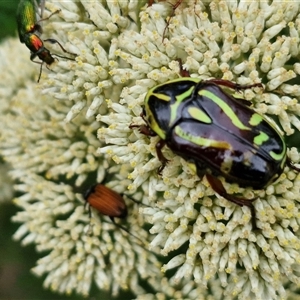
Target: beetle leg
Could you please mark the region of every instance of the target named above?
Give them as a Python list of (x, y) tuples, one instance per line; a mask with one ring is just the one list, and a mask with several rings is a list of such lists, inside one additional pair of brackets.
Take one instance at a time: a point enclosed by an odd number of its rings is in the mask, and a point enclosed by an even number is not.
[(239, 198), (234, 196), (227, 193), (221, 181), (218, 179), (209, 174), (206, 174), (206, 177), (213, 190), (221, 196), (230, 201), (240, 206), (246, 206), (250, 208), (252, 218), (251, 216), (252, 225), (253, 229), (257, 229), (256, 220), (256, 214), (255, 209), (252, 202), (256, 199), (251, 199), (251, 200), (243, 198)]
[(146, 125), (142, 125), (138, 127), (140, 128), (139, 129), (140, 133), (141, 133), (148, 136), (156, 136), (156, 133), (152, 131), (150, 127)]
[(39, 82), (41, 77), (43, 64), (45, 62), (40, 62), (33, 60), (36, 58), (37, 54), (38, 53), (35, 53), (31, 52), (30, 60), (35, 63), (40, 64), (40, 69), (38, 78), (37, 82)]
[(140, 125), (130, 124), (129, 127), (130, 129), (134, 128), (138, 128), (140, 133), (141, 133), (147, 136), (154, 136), (158, 135), (156, 133), (152, 131), (150, 127), (146, 125)]
[(135, 203), (139, 205), (142, 205), (147, 207), (151, 207), (151, 206), (146, 204), (141, 201), (137, 200), (133, 198), (129, 195), (125, 194), (121, 194), (122, 197), (125, 196)]
[[(62, 10), (59, 9), (57, 10), (52, 13), (47, 17), (39, 19), (37, 22), (38, 23), (42, 22), (49, 19), (54, 15), (60, 12)], [(43, 13), (44, 8), (43, 7), (41, 13)]]
[[(161, 165), (158, 169), (158, 174), (161, 175), (161, 173), (164, 168), (169, 160), (166, 159), (161, 150), (165, 145), (165, 141), (163, 140), (159, 140), (156, 144), (156, 152), (159, 160), (162, 164)], [(156, 136), (157, 134), (147, 125), (140, 125), (130, 124), (129, 127), (130, 129), (134, 128), (138, 128), (140, 133), (141, 133), (147, 136)]]
[(109, 217), (114, 225), (117, 227), (118, 227), (126, 232), (131, 236), (135, 238), (139, 241), (140, 241), (141, 245), (139, 246), (142, 246), (144, 249), (145, 244), (140, 238), (130, 232), (129, 229), (128, 229), (115, 221), (114, 217)]
[[(141, 133), (147, 136), (156, 136), (157, 134), (147, 125), (140, 125), (130, 124), (129, 127), (130, 129), (134, 128), (138, 128), (140, 133)], [(148, 124), (146, 119), (145, 117), (145, 113), (143, 108), (143, 112), (140, 115), (146, 124)]]
[(190, 77), (190, 75), (189, 71), (184, 69), (183, 66), (183, 64), (181, 58), (177, 59), (177, 60), (179, 64), (180, 74), (181, 77)]
[[(53, 44), (55, 44), (55, 43), (59, 45), (62, 51), (71, 55), (77, 56), (77, 54), (75, 53), (70, 52), (65, 49), (57, 40), (50, 38), (49, 39), (45, 39), (44, 42), (49, 42)], [(63, 58), (66, 58), (71, 60), (75, 60), (75, 59), (62, 56), (60, 56), (56, 54), (56, 56)]]
[(156, 150), (159, 161), (162, 163), (158, 170), (158, 174), (161, 175), (161, 173), (168, 162), (170, 160), (166, 159), (161, 150), (162, 150), (162, 149), (165, 145), (165, 140), (159, 140), (156, 144)]
[(170, 3), (169, 4), (173, 6), (173, 10), (172, 14), (168, 19), (166, 22), (166, 25), (163, 32), (162, 38), (162, 42), (164, 41), (166, 30), (168, 27), (170, 23), (171, 18), (174, 17), (176, 8), (184, 1), (182, 0), (178, 0), (174, 5)]
[(211, 79), (204, 82), (207, 83), (212, 83), (217, 85), (221, 85), (235, 90), (240, 91), (246, 89), (255, 88), (253, 87), (258, 87), (263, 88), (263, 85), (260, 83), (256, 83), (249, 85), (241, 85), (228, 80), (220, 79)]
[(148, 2), (148, 6), (146, 7), (151, 7), (153, 5), (154, 1), (155, 0), (149, 0)]
[(146, 117), (145, 107), (143, 107), (143, 110), (141, 114), (140, 115), (146, 124), (148, 124)]
[(288, 158), (287, 157), (287, 161), (286, 161), (288, 166), (294, 170), (298, 172), (300, 172), (300, 168), (296, 167), (292, 161)]

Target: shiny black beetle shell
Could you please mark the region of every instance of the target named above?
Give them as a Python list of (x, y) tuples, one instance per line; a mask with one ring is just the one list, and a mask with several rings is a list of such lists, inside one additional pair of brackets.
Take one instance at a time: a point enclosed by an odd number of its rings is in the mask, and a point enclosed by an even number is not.
[(239, 90), (250, 86), (243, 87), (228, 81), (215, 79), (204, 81), (193, 78), (181, 78), (157, 86), (148, 92), (145, 101), (145, 118), (150, 128), (167, 144), (169, 148), (180, 156), (196, 165), (198, 175), (201, 176), (207, 172), (215, 176), (222, 175), (228, 182), (235, 182), (244, 187), (249, 186), (259, 190), (271, 183), (282, 173), (286, 160), (286, 146), (280, 134), (270, 123), (241, 100), (224, 91), (221, 85)]

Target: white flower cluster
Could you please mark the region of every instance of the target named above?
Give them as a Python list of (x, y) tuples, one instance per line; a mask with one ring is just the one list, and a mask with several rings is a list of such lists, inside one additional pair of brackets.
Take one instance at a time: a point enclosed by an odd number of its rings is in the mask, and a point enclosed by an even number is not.
[[(14, 199), (14, 203), (22, 210), (13, 217), (13, 221), (23, 223), (13, 237), (18, 240), (22, 240), (23, 245), (34, 243), (38, 252), (48, 252), (37, 263), (32, 272), (40, 276), (46, 275), (44, 286), (60, 293), (70, 293), (75, 292), (87, 296), (93, 283), (100, 289), (111, 291), (112, 295), (118, 295), (120, 289), (133, 291), (136, 295), (145, 292), (141, 285), (146, 281), (149, 285), (158, 286), (163, 277), (160, 271), (161, 265), (156, 256), (149, 252), (141, 241), (147, 242), (149, 234), (143, 228), (144, 222), (143, 217), (139, 212), (139, 206), (125, 197), (129, 215), (120, 226), (128, 228), (129, 234), (111, 222), (108, 217), (98, 215), (96, 210), (92, 210), (90, 218), (81, 195), (89, 185), (102, 182), (119, 193), (125, 192), (129, 182), (126, 178), (128, 171), (126, 165), (118, 166), (97, 154), (97, 149), (101, 144), (97, 138), (96, 130), (100, 126), (94, 119), (87, 120), (83, 115), (68, 123), (64, 121), (72, 106), (70, 102), (58, 101), (48, 94), (43, 95), (36, 81), (38, 70), (23, 53), (27, 53), (18, 40), (14, 39), (2, 45), (1, 57), (11, 61), (15, 54), (13, 66), (20, 69), (19, 77), (10, 64), (2, 68), (1, 92), (3, 104), (1, 114), (1, 154), (10, 166), (10, 175), (15, 182), (14, 189), (21, 195)], [(106, 175), (110, 178), (109, 182), (105, 181)], [(19, 57), (16, 53), (22, 53)]]
[[(284, 136), (297, 134), (300, 129), (299, 81), (300, 29), (300, 1), (197, 1), (160, 1), (148, 4), (144, 1), (107, 1), (57, 2), (48, 0), (47, 7), (50, 11), (61, 10), (44, 24), (44, 35), (61, 41), (68, 51), (77, 54), (76, 61), (60, 59), (52, 68), (53, 72), (44, 72), (41, 79), (42, 91), (36, 89), (32, 81), (22, 85), (29, 75), (24, 75), (22, 81), (10, 82), (17, 90), (6, 103), (5, 115), (0, 122), (3, 129), (1, 155), (13, 166), (12, 177), (19, 182), (15, 188), (23, 193), (15, 202), (24, 210), (13, 219), (23, 224), (15, 235), (25, 243), (34, 242), (39, 250), (51, 250), (50, 254), (41, 259), (34, 271), (38, 274), (48, 274), (45, 285), (61, 292), (76, 292), (87, 295), (93, 279), (100, 289), (111, 288), (115, 295), (120, 288), (129, 288), (143, 299), (300, 299), (295, 290), (300, 283), (299, 269), (300, 255), (300, 175), (287, 166), (278, 180), (263, 190), (242, 189), (236, 184), (223, 183), (229, 194), (241, 193), (247, 199), (257, 198), (254, 203), (259, 230), (252, 231), (251, 214), (247, 207), (239, 207), (216, 194), (205, 177), (199, 179), (186, 161), (167, 148), (162, 152), (170, 161), (159, 177), (157, 170), (161, 164), (157, 157), (155, 146), (160, 138), (145, 136), (129, 125), (145, 124), (140, 116), (147, 91), (156, 85), (180, 77), (179, 58), (192, 77), (226, 79), (243, 85), (262, 82), (264, 89), (249, 89), (239, 95), (251, 101), (258, 112), (275, 120)], [(94, 174), (95, 182), (99, 182), (109, 174), (113, 179), (107, 184), (121, 193), (127, 190), (150, 206), (129, 205), (130, 211), (127, 222), (132, 232), (150, 243), (149, 250), (159, 250), (169, 261), (160, 269), (158, 260), (139, 245), (137, 240), (99, 218), (94, 219), (91, 235), (87, 234), (90, 228), (88, 215), (70, 185), (80, 186)], [(157, 294), (145, 293), (139, 283), (140, 277), (152, 285)], [(296, 163), (300, 161), (298, 149), (292, 148), (287, 155)], [(145, 221), (151, 225), (152, 240), (143, 228)], [(162, 278), (161, 271), (165, 272), (168, 278)], [(171, 277), (168, 271), (176, 269)], [(13, 62), (19, 70), (18, 61)]]

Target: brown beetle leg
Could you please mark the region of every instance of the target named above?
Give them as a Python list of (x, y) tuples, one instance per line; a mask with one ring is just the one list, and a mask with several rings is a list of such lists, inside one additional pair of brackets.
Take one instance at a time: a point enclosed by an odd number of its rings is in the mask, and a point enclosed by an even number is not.
[(213, 190), (221, 196), (225, 198), (225, 199), (234, 203), (240, 206), (248, 206), (251, 212), (251, 216), (252, 226), (254, 230), (257, 229), (256, 220), (256, 214), (255, 209), (252, 202), (256, 200), (256, 198), (251, 200), (243, 198), (239, 198), (234, 196), (227, 193), (222, 183), (218, 178), (214, 177), (210, 174), (206, 174), (206, 177)]

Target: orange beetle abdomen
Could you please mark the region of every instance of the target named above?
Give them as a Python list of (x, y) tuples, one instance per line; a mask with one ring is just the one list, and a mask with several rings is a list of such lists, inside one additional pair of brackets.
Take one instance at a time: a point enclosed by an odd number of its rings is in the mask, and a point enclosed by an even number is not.
[(118, 218), (127, 218), (127, 208), (124, 200), (122, 196), (117, 193), (104, 185), (100, 184), (97, 184), (92, 187), (85, 193), (84, 197), (87, 203), (92, 207), (99, 211), (101, 214), (109, 216), (111, 218), (117, 217)]

